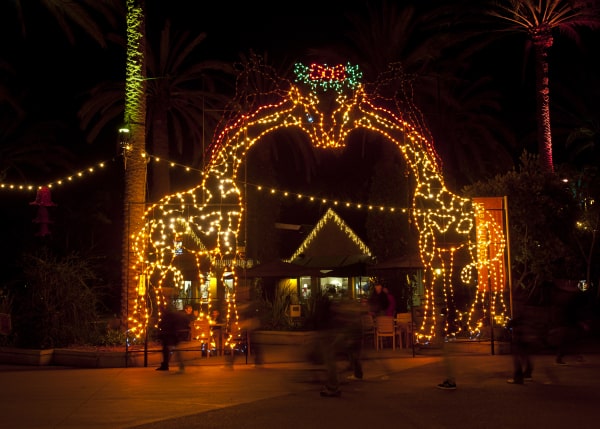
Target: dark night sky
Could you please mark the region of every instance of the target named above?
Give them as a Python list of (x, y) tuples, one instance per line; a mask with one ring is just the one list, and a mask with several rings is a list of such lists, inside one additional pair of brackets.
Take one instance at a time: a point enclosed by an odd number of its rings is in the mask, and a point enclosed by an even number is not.
[[(308, 48), (312, 48), (338, 41), (344, 33), (350, 30), (345, 16), (365, 9), (365, 4), (377, 2), (335, 0), (319, 3), (301, 3), (269, 5), (265, 2), (220, 2), (192, 2), (184, 0), (147, 0), (149, 28), (166, 16), (172, 16), (174, 26), (189, 29), (192, 33), (207, 32), (207, 37), (199, 51), (203, 59), (218, 58), (234, 60), (251, 49), (260, 54), (267, 51), (271, 60), (284, 59), (290, 62), (302, 57)], [(38, 102), (46, 106), (51, 100), (54, 105), (65, 105), (71, 112), (77, 108), (73, 95), (90, 86), (98, 80), (122, 75), (124, 57), (114, 49), (103, 51), (86, 42), (70, 47), (48, 13), (28, 14), (29, 45), (23, 45), (17, 26), (3, 25), (0, 30), (0, 54), (13, 64), (12, 58), (18, 58), (17, 73), (26, 83), (26, 90), (39, 95)], [(476, 68), (481, 75), (492, 74), (500, 88), (507, 93), (507, 97), (530, 96), (533, 90), (522, 83), (523, 65), (530, 75), (532, 63), (523, 63), (523, 39), (511, 37), (505, 43), (491, 46), (478, 57)], [(597, 36), (590, 45), (586, 56), (577, 57), (578, 51), (568, 42), (557, 39), (551, 54), (551, 72), (555, 73), (564, 65), (569, 66), (565, 69), (569, 74), (582, 58), (595, 58), (590, 54), (597, 46)], [(14, 25), (14, 20), (0, 8), (0, 24), (7, 20)], [(518, 108), (525, 105), (517, 100), (510, 108)], [(571, 57), (566, 61), (554, 60), (567, 55)], [(427, 4), (449, 3), (441, 1), (428, 1)], [(423, 5), (421, 0), (412, 3)]]
[[(341, 1), (282, 3), (272, 5), (267, 2), (191, 2), (187, 0), (147, 0), (148, 20), (151, 32), (165, 16), (172, 16), (173, 26), (189, 29), (192, 33), (207, 32), (207, 38), (200, 48), (201, 59), (217, 58), (231, 60), (237, 59), (239, 54), (253, 50), (260, 55), (266, 51), (273, 62), (284, 59), (290, 62), (302, 57), (307, 49), (336, 42), (350, 29), (346, 17), (350, 14), (365, 10), (366, 4), (376, 4), (380, 1)], [(122, 52), (114, 48), (102, 50), (93, 45), (80, 34), (80, 44), (70, 46), (49, 14), (42, 9), (30, 9), (26, 17), (28, 36), (23, 42), (14, 14), (10, 14), (10, 1), (0, 7), (0, 31), (0, 60), (6, 59), (15, 69), (15, 82), (20, 86), (15, 90), (27, 94), (32, 113), (52, 119), (65, 118), (76, 127), (74, 115), (81, 100), (78, 95), (100, 80), (121, 77), (124, 72), (124, 57)], [(475, 72), (482, 76), (491, 74), (499, 88), (504, 92), (506, 102), (504, 112), (518, 129), (526, 127), (532, 129), (527, 110), (531, 105), (533, 90), (530, 80), (523, 80), (523, 74), (531, 76), (532, 64), (523, 61), (523, 38), (511, 37), (506, 42), (492, 45), (476, 58)], [(593, 79), (598, 69), (593, 65), (598, 43), (597, 33), (593, 38), (587, 37), (586, 51), (581, 52), (558, 37), (551, 52), (551, 73), (560, 77), (553, 80), (553, 85), (568, 87), (584, 79), (572, 79), (573, 71), (592, 70), (586, 78)], [(425, 2), (416, 0), (412, 3), (422, 6), (451, 2), (434, 0)], [(84, 156), (97, 149), (82, 145)], [(104, 155), (114, 149), (99, 151)], [(15, 88), (12, 80), (7, 83)], [(463, 0), (454, 3), (465, 4)]]
[[(257, 51), (268, 50), (276, 56), (315, 46), (338, 37), (343, 26), (345, 13), (356, 8), (355, 2), (346, 2), (334, 0), (320, 3), (295, 3), (281, 2), (274, 5), (269, 2), (240, 2), (234, 6), (229, 2), (215, 2), (206, 10), (201, 10), (178, 18), (183, 26), (207, 32), (208, 36), (207, 42), (215, 51), (215, 55), (235, 55), (239, 52), (247, 52), (250, 48)], [(174, 2), (169, 2), (167, 8), (177, 11), (185, 10), (187, 2), (179, 0)]]
[[(302, 56), (306, 49), (338, 41), (343, 33), (349, 29), (344, 15), (365, 7), (366, 1), (282, 2), (272, 5), (265, 2), (246, 2), (171, 0), (147, 0), (148, 17), (150, 28), (166, 16), (172, 16), (175, 26), (188, 29), (193, 33), (205, 31), (208, 36), (202, 47), (202, 58), (237, 59), (239, 53), (252, 49), (260, 54), (267, 50), (271, 59), (283, 58), (289, 60)], [(0, 59), (10, 62), (16, 69), (13, 88), (26, 93), (31, 113), (47, 119), (64, 119), (76, 130), (75, 113), (78, 107), (78, 95), (100, 79), (113, 78), (124, 73), (124, 57), (114, 49), (103, 51), (87, 42), (71, 47), (57, 28), (50, 15), (39, 10), (28, 15), (28, 39), (24, 43), (15, 24), (14, 16), (6, 12), (10, 2), (0, 6), (0, 31)], [(533, 128), (525, 110), (526, 103), (521, 100), (531, 100), (533, 88), (522, 82), (523, 60), (523, 40), (512, 37), (504, 43), (492, 46), (478, 57), (477, 70), (483, 75), (491, 72), (508, 100), (503, 112), (514, 121), (515, 127)], [(597, 83), (598, 75), (593, 54), (597, 52), (598, 35), (587, 39), (587, 54), (580, 54), (571, 44), (558, 39), (551, 53), (552, 73), (562, 77), (553, 84), (568, 86), (578, 82), (569, 77), (574, 71), (591, 70), (589, 78)], [(114, 143), (92, 146), (86, 145), (74, 132), (66, 134), (64, 143), (72, 139), (77, 151), (84, 168), (89, 161), (115, 155)], [(527, 62), (525, 70), (531, 73), (531, 64)], [(449, 1), (427, 1), (428, 5)], [(424, 5), (424, 0), (414, 0), (415, 4)]]

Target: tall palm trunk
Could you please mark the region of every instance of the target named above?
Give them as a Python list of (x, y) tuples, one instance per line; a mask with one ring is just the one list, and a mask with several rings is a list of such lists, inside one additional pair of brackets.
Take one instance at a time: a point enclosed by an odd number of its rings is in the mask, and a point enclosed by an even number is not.
[(137, 273), (131, 269), (134, 263), (131, 248), (130, 237), (143, 227), (143, 215), (145, 210), (146, 170), (146, 161), (144, 156), (146, 136), (146, 87), (144, 0), (127, 0), (127, 54), (125, 100), (125, 121), (130, 131), (129, 146), (124, 150), (125, 172), (124, 219), (124, 230), (122, 244), (122, 274), (121, 317), (126, 326), (128, 317), (132, 314), (136, 296)]
[(585, 28), (595, 29), (600, 28), (600, 9), (597, 1), (583, 0), (503, 0), (490, 3), (493, 7), (487, 11), (490, 15), (505, 21), (508, 29), (519, 32), (526, 32), (533, 45), (535, 60), (536, 111), (538, 138), (539, 158), (543, 167), (550, 172), (554, 172), (550, 116), (550, 104), (548, 63), (548, 52), (553, 44), (553, 30), (560, 30), (561, 34), (578, 41), (578, 28)]
[(553, 45), (553, 39), (550, 28), (546, 31), (542, 30), (533, 37), (533, 41), (535, 57), (536, 106), (538, 149), (539, 151), (540, 161), (545, 169), (551, 172), (554, 171), (552, 147), (552, 143), (550, 113), (550, 101), (548, 64), (548, 49)]

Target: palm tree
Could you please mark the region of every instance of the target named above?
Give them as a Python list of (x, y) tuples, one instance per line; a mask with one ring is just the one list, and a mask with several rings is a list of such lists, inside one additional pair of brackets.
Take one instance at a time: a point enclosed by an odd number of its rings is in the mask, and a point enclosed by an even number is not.
[(492, 3), (492, 7), (485, 12), (490, 15), (503, 21), (507, 24), (506, 31), (526, 33), (533, 47), (535, 64), (536, 108), (539, 153), (542, 164), (547, 170), (553, 172), (554, 168), (550, 113), (549, 68), (548, 53), (554, 42), (554, 30), (559, 31), (577, 42), (579, 38), (578, 30), (582, 28), (597, 29), (600, 25), (600, 9), (594, 1), (582, 0), (504, 0)]
[[(436, 138), (436, 148), (443, 162), (444, 175), (449, 185), (453, 185), (457, 189), (474, 182), (487, 179), (510, 170), (514, 165), (517, 153), (515, 140), (502, 117), (501, 94), (492, 85), (491, 79), (483, 77), (477, 80), (472, 80), (461, 78), (445, 79), (445, 96), (435, 111), (427, 115), (433, 119), (430, 123), (431, 132)], [(434, 99), (424, 105), (436, 105)]]
[[(223, 78), (233, 73), (231, 65), (222, 61), (210, 60), (199, 61), (194, 56), (206, 37), (205, 33), (192, 35), (188, 32), (174, 32), (168, 19), (157, 41), (148, 36), (146, 57), (147, 137), (147, 149), (154, 160), (164, 160), (151, 163), (149, 171), (149, 199), (154, 201), (173, 192), (170, 174), (172, 170), (166, 160), (180, 162), (196, 167), (203, 164), (204, 141), (210, 141), (213, 131), (222, 115), (224, 107), (231, 98), (221, 93), (217, 73), (222, 72)], [(115, 128), (116, 124), (121, 122), (124, 108), (122, 96), (124, 88), (124, 82), (103, 82), (92, 89), (79, 112), (82, 127), (88, 130), (87, 141), (94, 141), (102, 131)]]
[(146, 198), (146, 160), (144, 156), (146, 147), (146, 61), (145, 6), (145, 0), (126, 0), (127, 48), (124, 120), (128, 130), (128, 137), (123, 143), (123, 154), (125, 161), (124, 224), (124, 230), (122, 244), (122, 276), (121, 317), (127, 327), (127, 317), (133, 313), (131, 306), (135, 302), (137, 273), (132, 270), (133, 263), (130, 259), (130, 235), (142, 229)]
[(54, 120), (39, 120), (31, 111), (31, 102), (30, 97), (21, 86), (17, 79), (17, 72), (8, 63), (0, 63), (0, 109), (2, 113), (0, 117), (0, 182), (9, 183), (13, 181), (28, 181), (32, 183), (45, 177), (54, 168), (58, 167), (66, 169), (70, 168), (73, 156), (66, 147), (60, 145), (61, 137), (67, 127), (64, 123)]
[(112, 27), (116, 26), (118, 14), (114, 13), (119, 9), (121, 1), (117, 0), (104, 1), (90, 0), (71, 1), (59, 0), (50, 0), (26, 1), (16, 0), (8, 3), (13, 4), (23, 36), (28, 34), (27, 16), (37, 16), (43, 8), (52, 15), (72, 45), (76, 43), (76, 37), (74, 33), (73, 25), (83, 31), (102, 47), (106, 47), (105, 28), (98, 22), (98, 17), (105, 19)]
[(442, 30), (447, 22), (445, 10), (435, 8), (433, 11), (424, 11), (413, 5), (398, 6), (398, 2), (390, 1), (383, 1), (376, 7), (370, 2), (364, 12), (348, 15), (349, 29), (345, 34), (345, 40), (340, 46), (311, 49), (310, 54), (336, 59), (342, 63), (349, 61), (360, 65), (366, 81), (373, 81), (386, 71), (391, 63), (402, 62), (405, 71), (412, 75), (419, 76), (430, 72), (434, 63), (439, 60), (443, 50), (452, 42)]
[[(73, 156), (66, 147), (57, 143), (66, 140), (63, 134), (68, 126), (60, 120), (41, 120), (36, 118), (47, 113), (32, 111), (31, 97), (16, 78), (41, 80), (39, 74), (34, 77), (25, 77), (26, 73), (16, 71), (6, 62), (1, 62), (0, 67), (2, 77), (7, 82), (0, 82), (0, 102), (3, 106), (2, 124), (0, 138), (2, 142), (0, 153), (0, 176), (4, 179), (17, 177), (22, 180), (42, 179), (31, 175), (42, 172), (46, 174), (51, 173), (54, 166), (73, 170), (71, 163)], [(26, 1), (16, 0), (9, 2), (3, 2), (0, 14), (5, 20), (2, 24), (8, 27), (14, 25), (19, 28), (24, 38), (37, 31), (38, 40), (41, 33), (46, 38), (49, 27), (45, 25), (48, 12), (52, 16), (71, 44), (76, 44), (75, 29), (81, 30), (103, 48), (106, 48), (106, 28), (116, 28), (116, 20), (119, 15), (120, 0), (107, 0), (103, 1), (85, 0), (75, 2), (60, 0), (37, 0)], [(9, 61), (16, 63), (25, 58), (20, 46), (14, 50), (19, 54)], [(37, 64), (34, 68), (27, 62), (26, 67), (38, 69)], [(42, 22), (38, 19), (42, 15)]]
[[(567, 78), (558, 81), (553, 88), (553, 119), (554, 139), (559, 139), (563, 150), (562, 161), (574, 168), (582, 170), (588, 167), (600, 165), (600, 161), (598, 147), (600, 143), (600, 108), (597, 101), (600, 96), (600, 68), (596, 63), (593, 53), (589, 51), (589, 55), (575, 59), (568, 58), (570, 67), (565, 72)], [(589, 48), (595, 48), (595, 44), (592, 39)]]
[(311, 50), (310, 54), (316, 57), (344, 63), (348, 60), (359, 65), (363, 71), (366, 82), (373, 82), (389, 76), (388, 70), (392, 64), (401, 64), (404, 75), (399, 77), (397, 85), (405, 87), (399, 93), (410, 93), (411, 100), (406, 100), (405, 104), (415, 123), (425, 135), (430, 136), (445, 165), (444, 172), (459, 186), (513, 167), (512, 142), (506, 127), (499, 115), (501, 94), (490, 87), (491, 80), (474, 73), (475, 79), (469, 75), (469, 66), (473, 53), (480, 49), (482, 43), (476, 41), (468, 8), (460, 8), (453, 2), (451, 6), (406, 5), (399, 7), (395, 2), (383, 1), (378, 8), (369, 6), (363, 14), (349, 16), (350, 28), (346, 35), (347, 43), (338, 47), (329, 46)]
[[(144, 24), (144, 2), (127, 2), (127, 20), (128, 28), (126, 82), (103, 82), (92, 89), (79, 112), (81, 126), (88, 130), (87, 139), (92, 142), (104, 131), (116, 128), (124, 122), (128, 131), (123, 153), (125, 164), (125, 231), (123, 239), (123, 268), (122, 317), (132, 310), (126, 306), (134, 300), (136, 273), (129, 271), (129, 237), (140, 229), (146, 201), (158, 199), (173, 192), (170, 174), (172, 170), (166, 160), (181, 162), (196, 167), (203, 165), (204, 141), (210, 138), (215, 127), (223, 113), (223, 107), (231, 99), (216, 89), (220, 82), (214, 76), (221, 71), (225, 77), (233, 71), (228, 63), (210, 60), (200, 61), (194, 57), (207, 34), (192, 35), (188, 32), (175, 32), (167, 19), (158, 39), (147, 36)], [(147, 151), (157, 161), (150, 164), (148, 195), (146, 195), (147, 165), (151, 160), (145, 157)], [(123, 91), (126, 95), (123, 103)]]
[[(155, 50), (153, 44), (149, 45), (147, 63), (149, 79), (148, 86), (148, 118), (152, 118), (148, 131), (152, 155), (162, 159), (172, 159), (173, 154), (185, 155), (185, 159), (191, 159), (191, 164), (195, 166), (204, 164), (203, 158), (207, 140), (209, 143), (213, 132), (223, 113), (224, 106), (230, 101), (230, 97), (222, 93), (225, 88), (218, 88), (217, 73), (222, 72), (224, 77), (233, 74), (233, 67), (228, 63), (216, 60), (198, 60), (192, 57), (206, 37), (206, 32), (193, 36), (186, 32), (172, 34), (170, 21), (167, 21), (161, 33), (160, 41)], [(168, 163), (159, 162), (152, 164), (150, 190), (153, 201), (172, 192)]]

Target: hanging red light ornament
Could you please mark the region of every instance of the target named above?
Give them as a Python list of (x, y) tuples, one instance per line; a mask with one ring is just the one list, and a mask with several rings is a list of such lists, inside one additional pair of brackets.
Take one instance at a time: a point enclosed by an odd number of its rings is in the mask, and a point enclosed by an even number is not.
[(31, 222), (39, 224), (39, 229), (36, 235), (43, 237), (50, 234), (50, 231), (48, 225), (52, 222), (49, 217), (48, 207), (55, 206), (57, 205), (52, 201), (50, 189), (48, 186), (43, 186), (38, 189), (35, 201), (31, 202), (30, 205), (37, 205), (38, 207), (36, 218)]

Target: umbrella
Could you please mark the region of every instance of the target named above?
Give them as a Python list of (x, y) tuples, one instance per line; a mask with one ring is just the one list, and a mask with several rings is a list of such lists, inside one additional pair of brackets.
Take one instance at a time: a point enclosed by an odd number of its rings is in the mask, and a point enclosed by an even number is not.
[(320, 277), (323, 275), (320, 270), (316, 268), (306, 267), (282, 261), (282, 260), (277, 259), (265, 263), (259, 264), (251, 268), (247, 269), (245, 273), (247, 277), (268, 277), (283, 278), (312, 277)]

